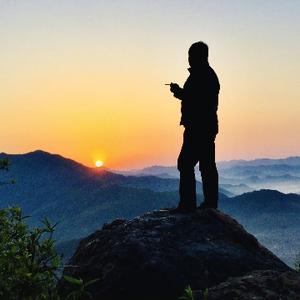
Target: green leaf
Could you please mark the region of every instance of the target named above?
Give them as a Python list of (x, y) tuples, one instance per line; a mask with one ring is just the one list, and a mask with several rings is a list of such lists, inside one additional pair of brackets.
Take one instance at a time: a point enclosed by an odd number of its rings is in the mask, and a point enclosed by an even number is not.
[(83, 283), (82, 279), (78, 279), (67, 275), (63, 275), (63, 278), (68, 282), (75, 285), (79, 286), (83, 285)]

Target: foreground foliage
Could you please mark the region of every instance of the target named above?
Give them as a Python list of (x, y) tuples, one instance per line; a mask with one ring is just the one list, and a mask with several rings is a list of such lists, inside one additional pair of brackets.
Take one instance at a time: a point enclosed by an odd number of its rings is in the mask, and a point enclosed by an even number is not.
[(190, 286), (188, 286), (184, 291), (184, 292), (183, 296), (179, 297), (179, 300), (194, 300), (193, 292)]
[(13, 300), (16, 299), (55, 299), (56, 295), (56, 286), (57, 278), (56, 273), (61, 264), (61, 258), (56, 252), (52, 236), (56, 225), (51, 225), (47, 219), (42, 220), (43, 226), (40, 228), (35, 228), (31, 229), (22, 221), (27, 217), (23, 217), (21, 209), (17, 207), (0, 209), (0, 298)]
[[(57, 224), (51, 225), (47, 218), (42, 221), (42, 227), (30, 229), (24, 221), (26, 217), (22, 216), (22, 210), (18, 207), (13, 207), (0, 210), (0, 299), (15, 300), (62, 300), (57, 291), (58, 271), (62, 268), (61, 257), (55, 250), (55, 242), (52, 237)], [(82, 299), (93, 299), (91, 294), (86, 291), (86, 287), (99, 280), (95, 279), (88, 282), (68, 276), (63, 277), (71, 286), (71, 292), (65, 299), (77, 300)]]

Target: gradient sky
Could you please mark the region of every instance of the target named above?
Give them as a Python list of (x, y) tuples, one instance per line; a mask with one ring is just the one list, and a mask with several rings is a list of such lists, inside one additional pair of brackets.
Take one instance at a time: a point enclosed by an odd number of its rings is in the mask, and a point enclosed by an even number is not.
[(219, 111), (220, 133), (217, 138), (217, 160), (264, 157), (282, 157), (300, 154), (300, 17), (300, 0), (253, 0), (249, 1), (235, 0), (186, 1), (178, 0), (130, 0), (126, 1), (76, 0), (0, 0), (0, 98), (1, 102), (0, 133), (0, 152), (21, 153), (39, 149), (61, 154), (88, 165), (93, 165), (96, 159), (104, 160), (106, 166), (113, 168), (134, 168), (156, 164), (174, 165), (181, 145), (183, 128), (178, 125), (180, 118), (180, 102), (175, 99), (164, 84), (173, 81), (182, 85), (188, 75), (187, 50), (192, 42), (204, 40), (210, 47), (210, 63), (219, 76), (221, 87)]

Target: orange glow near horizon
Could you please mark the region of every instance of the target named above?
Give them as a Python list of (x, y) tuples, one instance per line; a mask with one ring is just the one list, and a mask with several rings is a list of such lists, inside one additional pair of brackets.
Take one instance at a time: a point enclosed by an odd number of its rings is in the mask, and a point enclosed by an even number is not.
[(2, 102), (0, 124), (0, 152), (23, 153), (40, 149), (66, 156), (93, 168), (96, 160), (105, 161), (105, 167), (113, 169), (131, 169), (154, 165), (175, 165), (182, 141), (183, 128), (179, 126), (180, 114), (180, 102), (173, 98), (165, 82), (178, 82), (181, 86), (188, 75), (187, 51), (191, 43), (200, 40), (206, 41), (210, 48), (209, 61), (219, 76), (221, 87), (219, 106), (219, 120), (220, 130), (216, 141), (217, 160), (268, 158), (300, 155), (299, 123), (300, 107), (299, 73), (300, 62), (297, 58), (299, 21), (298, 14), (300, 3), (293, 1), (250, 3), (211, 1), (170, 2), (166, 1), (119, 1), (117, 5), (110, 2), (84, 1), (33, 1), (27, 5), (21, 1), (9, 1), (1, 6), (0, 98)]

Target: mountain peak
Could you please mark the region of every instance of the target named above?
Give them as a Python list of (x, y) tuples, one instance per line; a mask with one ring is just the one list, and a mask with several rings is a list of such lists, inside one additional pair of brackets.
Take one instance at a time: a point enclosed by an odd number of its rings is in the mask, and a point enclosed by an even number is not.
[(49, 152), (39, 149), (36, 150), (26, 153), (29, 154), (39, 154), (50, 155), (54, 155)]
[(34, 157), (51, 158), (59, 158), (65, 160), (71, 161), (75, 163), (80, 164), (73, 160), (65, 157), (59, 154), (53, 153), (48, 152), (43, 150), (38, 149), (24, 154), (19, 154), (21, 155), (29, 157)]
[(24, 156), (41, 155), (48, 155), (50, 156), (55, 154), (52, 154), (43, 150), (37, 149), (38, 150), (31, 151), (24, 153), (15, 154), (13, 153), (9, 153), (1, 152), (0, 155), (13, 156)]
[(57, 163), (71, 166), (75, 166), (88, 169), (89, 168), (71, 159), (61, 156), (63, 155), (55, 154), (42, 150), (38, 149), (33, 151), (22, 154), (12, 154), (2, 153), (1, 152), (0, 157), (7, 158), (11, 161), (13, 165), (17, 162), (17, 164), (21, 164), (21, 166), (24, 162), (32, 164), (30, 165), (39, 164), (41, 168), (44, 164), (52, 164), (53, 166), (53, 163), (57, 164)]

